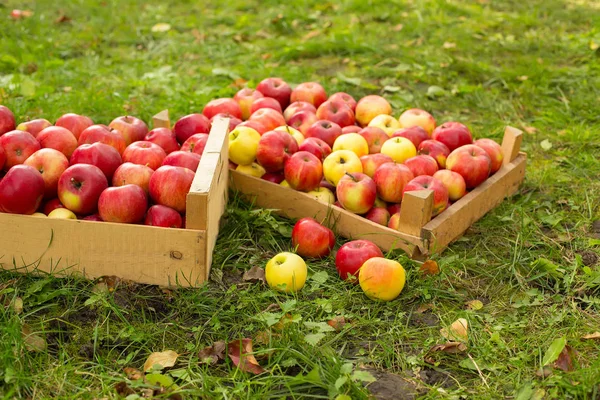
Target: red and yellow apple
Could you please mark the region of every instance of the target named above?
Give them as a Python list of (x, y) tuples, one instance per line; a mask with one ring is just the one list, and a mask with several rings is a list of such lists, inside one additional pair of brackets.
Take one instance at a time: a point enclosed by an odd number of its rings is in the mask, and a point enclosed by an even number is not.
[(327, 100), (327, 95), (325, 90), (319, 83), (313, 82), (305, 82), (298, 85), (293, 89), (291, 93), (290, 100), (292, 103), (298, 101), (304, 101), (310, 103), (318, 109), (319, 106)]
[(476, 140), (473, 144), (485, 150), (491, 160), (491, 164), (490, 175), (493, 174), (500, 169), (503, 163), (504, 157), (503, 152), (501, 147), (498, 143), (491, 139), (484, 138)]
[(358, 280), (361, 288), (366, 296), (374, 300), (391, 301), (398, 297), (405, 285), (406, 277), (405, 271), (401, 264), (396, 261), (383, 258), (384, 257), (375, 257), (368, 260), (360, 267)]
[(402, 200), (403, 190), (408, 183), (414, 179), (414, 176), (411, 170), (405, 165), (393, 163), (385, 163), (377, 168), (373, 177), (379, 198), (387, 202), (396, 203), (400, 203)]
[(165, 157), (163, 161), (162, 166), (173, 166), (186, 168), (195, 173), (197, 170), (201, 159), (201, 155), (195, 153), (184, 151), (174, 151)]
[(154, 143), (146, 141), (138, 141), (129, 145), (125, 150), (122, 157), (123, 162), (131, 162), (135, 164), (145, 165), (154, 170), (158, 169), (162, 165), (166, 155), (165, 151), (158, 145)]
[(93, 121), (89, 117), (76, 114), (72, 113), (67, 113), (58, 118), (55, 123), (55, 126), (66, 128), (68, 130), (74, 135), (78, 141), (79, 137), (84, 130), (93, 125)]
[(242, 120), (247, 120), (251, 114), (251, 110), (252, 104), (255, 100), (263, 97), (263, 95), (260, 91), (249, 88), (242, 88), (235, 94), (233, 98), (238, 104), (240, 108)]
[(447, 169), (458, 173), (464, 178), (467, 189), (471, 189), (477, 187), (489, 177), (491, 166), (491, 160), (487, 152), (483, 149), (475, 145), (464, 145), (451, 152), (447, 159), (446, 164)]
[[(217, 98), (219, 99), (214, 99), (208, 102), (205, 106), (202, 113), (204, 116), (210, 120), (214, 115), (221, 113), (225, 113), (240, 119), (242, 118), (242, 115), (240, 105), (232, 98)], [(207, 133), (205, 132), (193, 132), (196, 133)]]
[(384, 130), (378, 127), (373, 126), (369, 126), (361, 129), (359, 127), (355, 127), (359, 129), (358, 133), (366, 139), (369, 149), (369, 154), (373, 154), (380, 153), (382, 145), (389, 139), (389, 137)]
[(85, 144), (92, 144), (98, 142), (114, 147), (121, 156), (127, 146), (125, 140), (118, 131), (111, 129), (105, 125), (92, 125), (84, 130), (79, 137), (78, 146)]
[(143, 189), (146, 194), (149, 195), (149, 182), (154, 170), (145, 165), (136, 164), (129, 162), (127, 162), (122, 164), (117, 168), (112, 177), (112, 186), (116, 187), (131, 184), (136, 185)]
[(401, 128), (399, 121), (392, 116), (388, 114), (381, 114), (376, 116), (369, 122), (368, 126), (381, 128), (390, 138), (393, 133)]
[(364, 173), (346, 173), (339, 181), (336, 188), (336, 196), (343, 208), (356, 214), (363, 214), (369, 211), (374, 205), (377, 195), (377, 188), (375, 182)]
[(264, 168), (259, 164), (255, 162), (252, 163), (248, 165), (239, 165), (236, 167), (236, 171), (248, 175), (253, 176), (257, 178), (262, 178), (262, 177), (266, 172)]
[(322, 161), (330, 154), (331, 154), (332, 150), (330, 146), (322, 140), (318, 138), (314, 137), (310, 137), (305, 139), (299, 147), (299, 151), (306, 151), (314, 155)]
[(74, 135), (70, 131), (65, 128), (55, 126), (51, 126), (40, 131), (36, 138), (42, 148), (49, 148), (57, 150), (64, 154), (69, 159), (78, 146), (78, 142)]
[(364, 173), (370, 177), (373, 178), (376, 171), (380, 166), (386, 163), (394, 163), (392, 158), (384, 154), (378, 153), (370, 154), (360, 157), (361, 162)]
[(262, 80), (257, 86), (256, 90), (266, 97), (270, 97), (276, 99), (280, 103), (281, 109), (285, 109), (290, 103), (290, 98), (292, 91), (291, 87), (284, 80), (280, 78), (275, 77), (271, 77)]
[(144, 222), (145, 225), (169, 228), (182, 228), (183, 222), (181, 215), (175, 210), (171, 208), (161, 205), (152, 205), (148, 210)]
[(368, 126), (371, 121), (377, 116), (383, 114), (391, 115), (392, 111), (392, 108), (389, 102), (383, 97), (376, 95), (369, 95), (360, 99), (356, 105), (355, 114), (355, 118), (359, 125), (363, 127)]
[(419, 144), (418, 149), (418, 153), (424, 155), (428, 155), (434, 158), (437, 162), (440, 169), (446, 168), (446, 160), (450, 152), (447, 146), (441, 142), (434, 140), (429, 139), (424, 141)]
[(23, 122), (16, 126), (16, 130), (24, 131), (29, 133), (35, 138), (37, 138), (37, 135), (44, 129), (53, 125), (48, 120), (44, 119), (35, 119), (29, 121)]
[(400, 115), (399, 120), (400, 123), (403, 128), (409, 128), (417, 126), (423, 128), (427, 133), (430, 138), (433, 131), (436, 127), (436, 122), (432, 115), (426, 111), (421, 109), (413, 108), (405, 111)]
[(333, 94), (329, 97), (328, 101), (341, 101), (347, 105), (354, 112), (356, 108), (357, 103), (355, 99), (349, 94), (344, 92), (338, 92)]
[(454, 202), (462, 198), (466, 193), (466, 184), (464, 179), (459, 173), (449, 170), (444, 169), (440, 170), (433, 174), (433, 177), (441, 182), (448, 190), (448, 194), (450, 202)]
[(415, 177), (423, 175), (427, 175), (432, 176), (438, 171), (438, 164), (436, 160), (432, 157), (428, 155), (419, 155), (407, 159), (404, 163), (411, 171)]
[(15, 119), (14, 115), (10, 109), (6, 106), (0, 105), (0, 136), (7, 132), (11, 131), (16, 129), (15, 123)]
[(109, 124), (109, 128), (113, 129), (119, 132), (125, 141), (126, 145), (128, 145), (134, 142), (143, 140), (148, 133), (148, 128), (145, 122), (138, 118), (131, 116), (122, 116), (116, 118)]
[(290, 187), (296, 190), (307, 192), (316, 189), (320, 187), (320, 183), (323, 177), (323, 169), (321, 160), (311, 153), (303, 151), (298, 151), (291, 156), (284, 166), (284, 176)]
[(45, 185), (44, 198), (47, 199), (55, 198), (57, 194), (57, 188), (59, 179), (62, 174), (69, 166), (69, 161), (65, 155), (54, 149), (40, 149), (25, 160), (24, 164), (35, 168), (42, 176)]
[(422, 128), (418, 126), (414, 126), (409, 128), (403, 128), (396, 131), (390, 137), (404, 137), (410, 140), (415, 146), (417, 149), (421, 143), (429, 139), (428, 133)]
[(365, 218), (380, 225), (387, 226), (390, 218), (390, 214), (386, 208), (380, 207), (374, 207), (365, 214)]
[(141, 222), (144, 218), (148, 205), (147, 196), (143, 189), (137, 185), (131, 184), (115, 187), (110, 187), (104, 190), (100, 196), (98, 202), (98, 213), (104, 222), (129, 223), (131, 224)]
[(210, 133), (211, 125), (209, 118), (202, 114), (195, 113), (184, 116), (177, 121), (176, 122), (173, 127), (173, 132), (175, 135), (178, 142), (183, 143), (191, 136), (198, 133)]
[(4, 165), (4, 169), (8, 171), (14, 166), (25, 163), (23, 162), (42, 147), (33, 135), (25, 131), (18, 130), (14, 130), (3, 134), (5, 135), (0, 136), (0, 147), (2, 147), (4, 151), (6, 159)]
[(432, 190), (434, 193), (432, 213), (432, 217), (433, 217), (439, 214), (447, 208), (449, 199), (448, 194), (448, 190), (442, 182), (432, 177), (433, 176), (422, 175), (411, 180), (404, 188), (404, 193), (412, 191), (428, 190)]
[(268, 108), (263, 108), (258, 110), (251, 114), (249, 118), (250, 121), (254, 120), (258, 121), (269, 131), (273, 130), (278, 127), (286, 124), (283, 114), (275, 110)]
[(316, 258), (326, 257), (334, 247), (335, 243), (335, 237), (333, 231), (322, 225), (312, 218), (301, 218), (294, 226), (292, 232), (292, 245), (297, 254), (303, 257)]
[(171, 129), (163, 127), (159, 127), (152, 130), (145, 136), (144, 141), (152, 142), (160, 146), (164, 150), (167, 155), (174, 151), (178, 151), (180, 147), (175, 135)]
[(331, 153), (323, 162), (323, 170), (325, 179), (334, 186), (336, 186), (341, 178), (347, 173), (362, 173), (362, 164), (360, 159), (354, 152), (347, 150), (340, 150)]
[(327, 100), (318, 107), (316, 114), (318, 119), (323, 120), (328, 120), (337, 124), (342, 127), (354, 125), (355, 121), (354, 111), (342, 100)]
[(64, 171), (58, 182), (58, 196), (62, 204), (68, 209), (77, 214), (85, 215), (94, 213), (97, 209), (98, 200), (101, 194), (108, 186), (108, 182), (105, 175), (102, 170), (94, 165), (86, 164), (77, 164), (71, 166)]

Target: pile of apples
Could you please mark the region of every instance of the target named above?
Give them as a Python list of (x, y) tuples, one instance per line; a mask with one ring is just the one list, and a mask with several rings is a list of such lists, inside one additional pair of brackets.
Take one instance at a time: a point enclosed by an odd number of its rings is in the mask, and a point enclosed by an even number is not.
[(474, 141), (470, 129), (461, 123), (450, 121), (438, 126), (432, 115), (421, 109), (407, 109), (398, 118), (392, 117), (392, 107), (386, 99), (377, 95), (368, 95), (356, 101), (350, 94), (339, 92), (328, 96), (324, 88), (316, 82), (301, 83), (293, 89), (281, 78), (267, 78), (260, 82), (255, 89), (243, 88), (231, 99), (217, 99), (222, 112), (232, 116), (229, 143), (230, 168), (260, 178), (310, 194), (317, 199), (343, 208), (376, 223), (398, 229), (401, 203), (405, 192), (426, 189), (434, 191), (433, 217), (437, 215), (487, 179), (501, 167), (503, 159), (501, 145), (490, 139), (481, 139)]
[(15, 115), (6, 107), (0, 105), (0, 213), (33, 214), (52, 218), (77, 219), (181, 228), (185, 226), (186, 196), (189, 191), (207, 141), (213, 119), (218, 116), (215, 108), (207, 105), (201, 114), (193, 114), (181, 117), (171, 129), (161, 127), (149, 131), (145, 122), (132, 116), (117, 117), (108, 125), (96, 124), (88, 117), (71, 113), (61, 116), (53, 125), (45, 119), (35, 119), (15, 125)]

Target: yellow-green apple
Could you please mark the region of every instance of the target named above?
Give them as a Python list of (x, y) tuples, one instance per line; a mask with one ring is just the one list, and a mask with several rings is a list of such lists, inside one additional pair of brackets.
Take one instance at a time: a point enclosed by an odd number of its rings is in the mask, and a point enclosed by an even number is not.
[(415, 177), (423, 175), (427, 175), (432, 176), (438, 171), (438, 164), (436, 160), (432, 157), (428, 155), (419, 155), (407, 159), (404, 163), (411, 171)]
[(305, 82), (298, 85), (292, 90), (290, 98), (290, 102), (304, 101), (309, 103), (313, 105), (318, 109), (321, 104), (327, 100), (327, 95), (325, 90), (319, 83), (313, 82)]
[(387, 226), (390, 216), (390, 215), (386, 208), (380, 207), (376, 207), (374, 206), (365, 214), (365, 218), (380, 225)]
[(393, 214), (392, 214), (389, 220), (387, 225), (389, 229), (390, 228), (398, 231), (400, 219), (400, 215), (399, 211)]
[(266, 172), (264, 168), (262, 166), (255, 162), (251, 163), (253, 164), (247, 165), (239, 165), (236, 167), (236, 171), (248, 175), (253, 176), (257, 178), (261, 178)]
[(344, 150), (349, 150), (353, 152), (358, 156), (361, 157), (369, 154), (369, 147), (367, 142), (364, 137), (357, 133), (350, 133), (346, 134), (343, 134), (337, 137), (334, 142), (332, 149), (333, 151)]
[(359, 134), (364, 137), (367, 142), (369, 149), (369, 154), (380, 153), (382, 145), (389, 139), (389, 137), (384, 130), (378, 127), (372, 126), (368, 126), (359, 130)]
[(65, 128), (55, 126), (51, 126), (39, 132), (36, 138), (40, 144), (42, 148), (49, 148), (57, 150), (64, 154), (69, 159), (78, 145), (78, 141), (70, 131)]
[(403, 128), (396, 131), (390, 137), (404, 137), (410, 140), (415, 146), (417, 149), (421, 143), (429, 139), (428, 133), (422, 128), (418, 126), (407, 128)]
[(154, 143), (160, 146), (164, 150), (166, 154), (170, 154), (171, 152), (179, 150), (180, 148), (175, 135), (171, 129), (162, 127), (152, 129), (145, 137), (144, 140)]
[(218, 113), (213, 116), (210, 120), (211, 125), (218, 119), (228, 119), (229, 121), (229, 131), (230, 131), (236, 128), (242, 121), (241, 119), (226, 113)]
[(249, 165), (255, 160), (258, 146), (261, 136), (257, 131), (251, 128), (238, 126), (238, 127), (229, 133), (229, 159), (239, 165)]
[(311, 126), (317, 122), (318, 120), (315, 113), (311, 111), (305, 110), (301, 110), (303, 111), (299, 111), (292, 115), (288, 121), (288, 125), (289, 125), (300, 131), (307, 138), (307, 133)]
[(313, 197), (317, 200), (328, 204), (333, 204), (335, 201), (335, 196), (331, 190), (325, 187), (319, 187), (315, 189), (308, 192), (306, 193), (309, 195)]
[(263, 166), (267, 172), (276, 172), (282, 170), (291, 156), (298, 151), (298, 145), (296, 141), (292, 136), (285, 132), (279, 131), (270, 131), (261, 136), (258, 145), (256, 153), (256, 158), (259, 164)]
[(396, 137), (388, 139), (383, 145), (381, 149), (381, 153), (389, 156), (397, 163), (402, 163), (406, 160), (417, 155), (416, 148), (410, 140), (403, 137)]
[(404, 188), (414, 177), (414, 176), (410, 169), (405, 165), (393, 163), (385, 163), (378, 167), (373, 177), (373, 179), (376, 185), (378, 197), (387, 202), (397, 203), (401, 203)]
[(399, 121), (392, 116), (388, 114), (381, 114), (376, 116), (369, 122), (368, 126), (381, 128), (390, 138), (394, 132), (401, 128)]
[(320, 120), (328, 120), (338, 124), (341, 127), (354, 125), (355, 121), (354, 111), (342, 100), (327, 100), (318, 107), (316, 114)]
[(182, 228), (183, 222), (181, 215), (175, 210), (169, 207), (161, 205), (153, 205), (147, 211), (144, 223), (145, 225), (152, 226), (171, 228)]
[(40, 212), (36, 212), (32, 214), (31, 215), (31, 216), (36, 217), (47, 217), (46, 215)]
[(325, 179), (334, 186), (336, 186), (341, 178), (347, 173), (363, 173), (362, 164), (359, 157), (351, 151), (347, 150), (340, 150), (331, 153), (323, 162), (323, 170)]
[(63, 127), (70, 131), (75, 137), (78, 140), (82, 132), (87, 128), (94, 124), (92, 120), (89, 117), (80, 115), (73, 113), (67, 113), (58, 118), (55, 123), (55, 126)]
[(337, 124), (333, 122), (325, 120), (318, 120), (313, 123), (306, 131), (304, 134), (306, 138), (313, 137), (321, 139), (331, 147), (333, 147), (335, 141), (338, 137), (342, 135), (342, 128)]
[(298, 101), (290, 104), (284, 111), (283, 114), (285, 119), (288, 124), (290, 119), (295, 113), (302, 111), (309, 111), (316, 115), (317, 109), (313, 105), (307, 102), (302, 101)]
[(146, 194), (139, 186), (132, 184), (116, 187), (110, 187), (104, 190), (100, 196), (98, 202), (98, 212), (103, 221), (107, 222), (124, 223), (129, 223), (131, 224), (140, 222), (144, 219), (148, 206), (148, 202)]
[(268, 108), (263, 108), (258, 110), (251, 114), (249, 120), (254, 120), (258, 121), (269, 131), (273, 130), (278, 127), (286, 124), (285, 120), (282, 114), (275, 110)]
[(498, 143), (491, 139), (484, 138), (476, 140), (473, 144), (485, 150), (491, 160), (491, 166), (490, 175), (494, 173), (499, 170), (503, 163), (504, 158), (501, 146)]
[[(10, 169), (0, 182), (0, 212), (18, 214), (33, 214), (39, 207), (43, 199), (45, 188), (45, 183), (40, 173), (33, 167), (26, 165), (16, 165)], [(4, 226), (5, 230), (11, 228)]]
[(186, 168), (190, 170), (195, 173), (197, 169), (201, 159), (201, 155), (194, 153), (182, 151), (174, 151), (165, 157), (162, 164), (164, 166), (174, 166)]
[(174, 124), (173, 129), (176, 138), (179, 143), (184, 143), (188, 138), (194, 134), (199, 133), (210, 133), (211, 124), (209, 118), (208, 118), (202, 114), (194, 113), (185, 116), (181, 118)]
[(123, 137), (119, 133), (118, 131), (110, 129), (108, 126), (99, 124), (100, 125), (93, 125), (87, 128), (79, 135), (78, 146), (85, 144), (92, 144), (98, 142), (112, 146), (114, 148), (122, 155), (127, 145)]
[(288, 185), (287, 181), (283, 180), (284, 181), (281, 181), (279, 185), (283, 187), (290, 188), (289, 183)]
[(331, 95), (328, 100), (331, 101), (341, 101), (347, 105), (354, 112), (356, 108), (357, 103), (355, 99), (349, 94), (344, 92), (338, 92)]
[(364, 263), (368, 260), (375, 257), (383, 257), (383, 254), (379, 247), (372, 242), (367, 240), (355, 240), (346, 243), (340, 247), (336, 254), (335, 261), (336, 269), (341, 279), (347, 281), (357, 283), (357, 274)]
[(5, 106), (0, 105), (0, 136), (9, 131), (15, 130), (15, 119), (14, 115), (10, 109)]
[(0, 147), (0, 172), (3, 170), (5, 162), (6, 162), (6, 153), (3, 147), (1, 145)]
[(8, 170), (12, 167), (19, 164), (23, 164), (26, 159), (41, 148), (39, 143), (29, 132), (18, 130), (13, 130), (0, 136), (0, 146), (4, 149), (6, 160), (4, 164), (4, 169)]
[(307, 192), (318, 188), (323, 177), (323, 170), (321, 160), (311, 153), (304, 151), (298, 151), (291, 156), (284, 166), (284, 176), (290, 187), (296, 190)]
[(161, 166), (166, 156), (165, 151), (158, 145), (154, 143), (146, 141), (136, 141), (138, 142), (131, 143), (125, 150), (122, 157), (123, 162), (131, 162), (135, 164), (146, 165), (155, 170)]
[(439, 141), (445, 144), (451, 152), (457, 148), (473, 143), (472, 136), (470, 130), (464, 125), (458, 122), (447, 122), (434, 129), (432, 135), (432, 139)]
[(392, 158), (384, 154), (377, 153), (375, 154), (371, 154), (360, 157), (361, 162), (362, 164), (363, 172), (370, 177), (373, 178), (376, 171), (380, 166), (386, 163), (392, 163), (394, 162)]
[(466, 145), (456, 149), (450, 153), (447, 159), (446, 164), (447, 169), (459, 173), (464, 179), (468, 190), (476, 187), (486, 180), (489, 176), (491, 168), (491, 159), (486, 151), (480, 147), (473, 145)]
[(134, 184), (141, 187), (148, 196), (149, 192), (149, 182), (154, 170), (145, 165), (136, 164), (129, 162), (127, 162), (120, 165), (116, 170), (112, 178), (112, 186), (116, 187), (130, 184)]
[(77, 220), (77, 217), (75, 213), (65, 208), (57, 208), (49, 213), (47, 216), (48, 218), (59, 219), (68, 219)]
[(16, 129), (21, 131), (25, 131), (31, 134), (35, 139), (40, 131), (52, 125), (48, 120), (44, 119), (35, 119), (29, 121), (23, 122), (17, 125)]
[[(351, 133), (360, 133), (360, 132), (363, 128), (360, 127), (356, 125), (350, 125), (342, 128), (342, 134)], [(387, 140), (387, 136), (386, 134), (386, 138)]]
[(306, 151), (314, 155), (322, 161), (330, 154), (331, 154), (332, 150), (330, 146), (322, 140), (318, 138), (314, 137), (310, 137), (305, 139), (299, 147), (299, 151)]
[(405, 286), (406, 276), (405, 271), (402, 265), (396, 261), (383, 258), (384, 257), (376, 257), (368, 260), (361, 266), (358, 279), (361, 288), (367, 297), (374, 300), (389, 301), (393, 300), (399, 296)]
[(276, 255), (267, 262), (265, 269), (265, 277), (268, 285), (273, 289), (284, 292), (295, 292), (302, 289), (306, 281), (307, 275), (307, 267), (305, 262), (299, 255), (288, 252), (283, 252)]
[[(217, 98), (219, 99), (214, 99), (208, 102), (205, 106), (202, 113), (204, 116), (210, 120), (214, 115), (221, 113), (226, 113), (240, 119), (242, 118), (241, 109), (238, 103), (232, 98)], [(198, 131), (193, 133), (199, 133)]]
[(294, 225), (291, 236), (292, 241), (292, 245), (298, 255), (311, 258), (320, 258), (328, 256), (335, 244), (335, 237), (333, 231), (321, 224), (312, 218), (302, 218)]
[(115, 118), (109, 125), (109, 128), (113, 129), (119, 132), (124, 139), (127, 146), (128, 145), (134, 142), (139, 141), (144, 139), (148, 132), (148, 128), (145, 122), (138, 118), (131, 116), (123, 116)]
[(185, 213), (186, 207), (186, 199), (195, 175), (190, 169), (174, 166), (162, 166), (155, 171), (150, 178), (149, 189), (150, 196), (154, 203), (170, 207), (181, 213)]
[(399, 203), (390, 203), (392, 204), (388, 204), (387, 209), (389, 211), (391, 216), (392, 216), (397, 213), (399, 213), (401, 208), (401, 204)]
[(57, 194), (57, 189), (58, 181), (63, 172), (69, 167), (69, 161), (64, 154), (54, 149), (40, 149), (25, 160), (24, 164), (33, 167), (41, 174), (45, 184), (44, 198), (47, 199), (55, 198)]
[(372, 178), (363, 173), (346, 173), (339, 181), (336, 188), (336, 195), (343, 208), (356, 214), (363, 214), (370, 210), (374, 205), (377, 194), (377, 188), (375, 183)]
[(433, 177), (443, 183), (448, 190), (448, 194), (450, 202), (454, 202), (462, 198), (466, 193), (466, 184), (464, 179), (461, 175), (456, 172), (444, 169), (443, 169), (436, 172)]
[(267, 132), (268, 131), (266, 127), (260, 122), (256, 120), (247, 120), (237, 125), (236, 128), (239, 127), (247, 127), (251, 128), (255, 130), (261, 135)]
[(369, 95), (360, 99), (356, 105), (355, 116), (356, 120), (360, 126), (365, 127), (370, 123), (372, 119), (379, 115), (384, 114), (392, 115), (392, 108), (389, 102), (383, 97), (376, 95)]
[(293, 136), (299, 146), (304, 142), (305, 138), (303, 134), (298, 130), (288, 125), (283, 125), (285, 126), (279, 126), (273, 130), (286, 132), (289, 134)]
[(260, 91), (249, 88), (242, 88), (235, 94), (233, 98), (238, 104), (240, 108), (241, 114), (241, 119), (247, 120), (251, 114), (251, 108), (252, 104), (255, 100), (263, 97), (263, 95)]
[(423, 175), (412, 179), (404, 188), (404, 193), (412, 191), (428, 190), (432, 190), (434, 193), (432, 215), (432, 217), (438, 215), (447, 208), (449, 198), (448, 194), (448, 190), (442, 182), (431, 176)]
[(65, 208), (58, 198), (54, 198), (54, 199), (49, 200), (44, 204), (42, 209), (44, 214), (47, 215), (54, 210), (58, 208)]
[(374, 207), (382, 208), (386, 208), (387, 210), (387, 202), (378, 197), (377, 197), (374, 204)]
[(290, 104), (291, 88), (283, 79), (275, 77), (272, 77), (263, 79), (258, 85), (256, 89), (262, 94), (266, 97), (270, 97), (275, 99), (279, 102), (282, 109), (284, 109)]
[(400, 123), (403, 128), (410, 128), (416, 126), (423, 128), (427, 133), (430, 138), (433, 131), (436, 127), (436, 122), (432, 115), (426, 111), (419, 109), (413, 108), (405, 111), (400, 115), (399, 120)]
[(209, 136), (208, 134), (201, 133), (199, 134), (195, 134), (189, 137), (181, 146), (180, 150), (183, 151), (192, 152), (197, 154), (202, 155), (205, 147), (208, 140)]
[(251, 110), (251, 114), (260, 109), (265, 108), (269, 108), (274, 110), (283, 115), (283, 111), (280, 104), (276, 99), (269, 97), (263, 97), (258, 99), (257, 99), (252, 103)]
[(77, 214), (85, 215), (94, 213), (97, 209), (98, 200), (101, 194), (108, 186), (108, 182), (102, 170), (94, 165), (86, 164), (77, 164), (71, 166), (64, 171), (59, 180), (58, 185), (58, 196), (62, 204), (68, 209)]
[(262, 179), (276, 184), (280, 184), (284, 179), (284, 177), (283, 172), (269, 172), (262, 175), (261, 178)]
[(439, 141), (429, 139), (431, 140), (426, 140), (420, 143), (418, 147), (418, 153), (424, 155), (428, 155), (434, 158), (437, 162), (440, 169), (446, 168), (446, 161), (450, 151), (446, 145)]

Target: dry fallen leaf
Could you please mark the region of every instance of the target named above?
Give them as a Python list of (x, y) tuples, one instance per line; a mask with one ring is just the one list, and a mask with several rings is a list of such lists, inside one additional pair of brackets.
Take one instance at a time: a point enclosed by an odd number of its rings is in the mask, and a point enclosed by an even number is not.
[(528, 80), (529, 77), (525, 75), (521, 75), (523, 76), (519, 76), (517, 79), (521, 81), (525, 81)]
[(262, 330), (264, 331), (259, 331), (255, 336), (254, 338), (255, 342), (260, 344), (267, 345), (270, 341), (270, 331), (268, 330)]
[(392, 30), (397, 32), (402, 30), (403, 28), (403, 24), (399, 24), (395, 26), (392, 29)]
[(151, 29), (152, 32), (166, 32), (170, 30), (171, 29), (171, 25), (167, 23), (156, 23)]
[(443, 48), (447, 49), (454, 48), (456, 47), (456, 43), (450, 42), (444, 42), (443, 44)]
[(243, 275), (243, 281), (248, 281), (255, 282), (259, 281), (264, 283), (266, 281), (265, 278), (265, 270), (262, 268), (257, 266), (253, 266), (250, 270), (245, 271)]
[(435, 360), (431, 357), (431, 353), (440, 352), (451, 354), (463, 353), (467, 350), (467, 346), (464, 343), (451, 341), (443, 344), (438, 344), (430, 348), (426, 354), (424, 358), (425, 362), (431, 364), (435, 364)]
[(574, 350), (570, 345), (565, 345), (565, 346), (554, 363), (555, 367), (562, 370), (566, 372), (573, 371), (573, 359), (572, 355), (574, 355)]
[(248, 81), (242, 78), (238, 78), (234, 80), (230, 86), (239, 89), (245, 88), (248, 82)]
[(436, 275), (440, 273), (440, 270), (438, 265), (436, 261), (432, 260), (427, 260), (420, 266), (419, 271), (425, 275)]
[(198, 356), (200, 360), (200, 363), (207, 363), (212, 365), (216, 364), (220, 360), (224, 360), (225, 356), (225, 341), (217, 341), (211, 346), (206, 347), (198, 352)]
[(442, 328), (440, 331), (441, 335), (445, 337), (446, 339), (459, 341), (466, 342), (468, 341), (468, 322), (465, 318), (460, 318), (455, 321), (447, 328)]
[(417, 313), (423, 313), (429, 310), (432, 310), (434, 306), (433, 305), (432, 303), (426, 303), (419, 305), (416, 310)]
[(142, 378), (143, 377), (143, 373), (139, 370), (135, 368), (129, 367), (127, 367), (123, 370), (127, 376), (128, 380), (138, 380)]
[(152, 369), (154, 365), (158, 365), (162, 368), (160, 369), (174, 366), (177, 359), (179, 355), (174, 351), (169, 350), (161, 352), (155, 352), (151, 354), (146, 361), (143, 368), (144, 372), (146, 372)]
[(126, 397), (130, 395), (134, 395), (136, 393), (135, 392), (132, 388), (128, 386), (126, 382), (119, 382), (115, 384), (115, 389), (118, 395), (123, 396), (121, 397)]
[(308, 32), (302, 39), (302, 41), (306, 41), (318, 36), (322, 34), (322, 31), (318, 29)]
[(264, 372), (264, 370), (258, 363), (258, 362), (252, 353), (252, 340), (248, 338), (243, 338), (245, 339), (231, 341), (227, 346), (228, 350), (228, 355), (232, 362), (241, 370), (245, 372), (249, 372), (255, 374), (259, 374)]
[(537, 132), (537, 128), (530, 126), (526, 126), (522, 128), (526, 133), (531, 134), (535, 134)]
[(336, 333), (337, 332), (341, 331), (348, 322), (347, 322), (343, 316), (337, 316), (326, 322), (328, 325), (335, 329)]
[(17, 314), (21, 314), (23, 310), (23, 302), (22, 298), (18, 297), (16, 297), (13, 302), (12, 307), (15, 313)]
[(54, 22), (57, 24), (70, 22), (71, 20), (71, 18), (63, 14), (59, 16)]
[(600, 331), (599, 331), (594, 332), (594, 333), (582, 336), (582, 339), (590, 340), (595, 339), (600, 339)]
[(31, 328), (27, 325), (23, 325), (22, 330), (22, 334), (23, 340), (25, 347), (28, 351), (37, 352), (41, 352), (46, 350), (47, 344), (44, 338), (40, 336), (33, 333)]
[(484, 305), (483, 304), (480, 300), (472, 300), (465, 303), (467, 309), (472, 310), (478, 310), (482, 309)]

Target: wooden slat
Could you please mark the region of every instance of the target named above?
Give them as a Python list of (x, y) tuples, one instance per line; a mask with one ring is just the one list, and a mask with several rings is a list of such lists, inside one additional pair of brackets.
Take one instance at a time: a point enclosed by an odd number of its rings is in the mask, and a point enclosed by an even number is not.
[(152, 120), (153, 122), (153, 128), (165, 127), (170, 129), (171, 126), (169, 116), (168, 110), (164, 110), (159, 113), (153, 116)]
[(421, 190), (417, 191), (409, 191), (403, 196), (399, 222), (398, 231), (414, 236), (420, 236), (422, 227), (431, 220), (433, 204), (434, 192), (431, 190)]
[(509, 126), (505, 127), (505, 131), (501, 147), (504, 156), (503, 165), (506, 165), (512, 162), (519, 154), (522, 141), (523, 132), (516, 128)]

